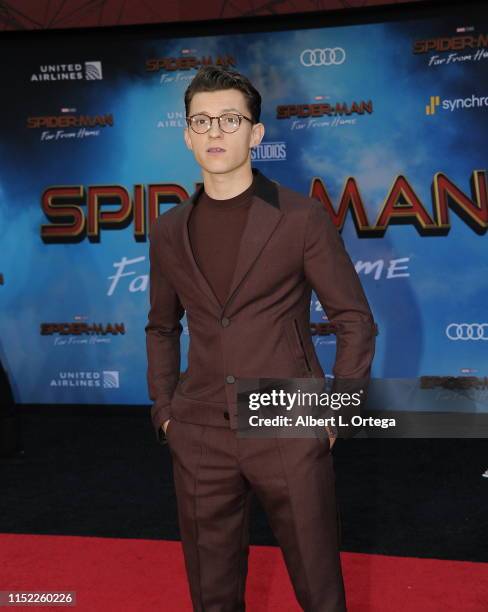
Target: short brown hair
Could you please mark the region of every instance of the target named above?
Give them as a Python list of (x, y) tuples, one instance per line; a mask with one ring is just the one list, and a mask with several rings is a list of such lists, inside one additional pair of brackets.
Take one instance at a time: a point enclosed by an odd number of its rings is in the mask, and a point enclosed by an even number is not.
[(248, 79), (248, 78), (236, 71), (219, 66), (207, 65), (200, 68), (186, 89), (184, 98), (186, 115), (188, 118), (190, 105), (194, 94), (201, 92), (210, 92), (219, 90), (236, 89), (242, 92), (245, 98), (253, 123), (258, 123), (260, 119), (261, 109), (261, 95)]

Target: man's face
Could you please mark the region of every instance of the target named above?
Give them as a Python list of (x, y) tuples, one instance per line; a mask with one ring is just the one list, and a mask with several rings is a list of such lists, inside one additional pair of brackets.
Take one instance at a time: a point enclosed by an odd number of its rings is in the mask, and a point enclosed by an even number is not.
[[(264, 127), (262, 123), (254, 124), (243, 118), (237, 132), (227, 133), (220, 130), (217, 119), (214, 119), (210, 131), (203, 134), (195, 133), (191, 128), (185, 127), (184, 136), (187, 147), (193, 151), (196, 160), (202, 169), (212, 174), (224, 174), (229, 173), (250, 162), (250, 148), (260, 143), (264, 135)], [(219, 116), (224, 113), (233, 112), (251, 118), (243, 93), (235, 89), (210, 92), (200, 92), (195, 94), (192, 99), (189, 111), (189, 116), (202, 113), (212, 116)]]

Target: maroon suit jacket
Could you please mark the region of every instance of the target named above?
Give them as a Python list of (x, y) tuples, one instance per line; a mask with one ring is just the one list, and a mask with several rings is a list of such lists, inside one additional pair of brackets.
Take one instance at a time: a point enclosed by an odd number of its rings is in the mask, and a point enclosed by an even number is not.
[[(164, 440), (161, 424), (173, 415), (179, 420), (206, 425), (225, 426), (237, 429), (237, 402), (236, 383), (239, 378), (325, 378), (310, 334), (310, 309), (311, 293), (313, 288), (337, 336), (336, 358), (333, 369), (335, 390), (351, 389), (347, 382), (364, 388), (369, 380), (377, 330), (365, 293), (338, 231), (321, 203), (274, 182), (253, 168), (256, 184), (247, 224), (243, 233), (230, 293), (222, 306), (196, 264), (190, 245), (187, 222), (203, 185), (188, 199), (160, 215), (150, 230), (150, 308), (145, 329), (148, 364), (147, 374), (149, 394), (152, 401), (151, 417), (158, 441)], [(185, 310), (190, 336), (187, 370), (180, 376), (180, 338)], [(227, 403), (212, 402), (211, 385), (219, 376), (225, 384)]]

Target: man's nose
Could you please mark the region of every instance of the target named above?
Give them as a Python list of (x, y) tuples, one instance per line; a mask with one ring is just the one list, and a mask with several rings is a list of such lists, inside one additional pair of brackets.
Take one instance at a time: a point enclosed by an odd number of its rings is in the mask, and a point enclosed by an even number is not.
[(219, 126), (218, 120), (219, 119), (215, 117), (210, 120), (211, 121), (211, 125), (209, 131), (210, 135), (221, 135), (222, 132)]

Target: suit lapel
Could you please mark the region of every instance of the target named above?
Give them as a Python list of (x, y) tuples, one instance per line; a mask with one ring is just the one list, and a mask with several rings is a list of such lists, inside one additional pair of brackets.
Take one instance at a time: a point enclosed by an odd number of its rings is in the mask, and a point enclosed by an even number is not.
[(222, 315), (277, 226), (282, 216), (279, 206), (279, 202), (277, 186), (257, 170), (253, 168), (253, 174), (257, 177), (252, 202), (248, 214), (247, 222), (241, 238), (236, 265), (229, 293), (224, 304), (222, 306), (212, 288), (198, 266), (193, 253), (189, 237), (188, 224), (189, 218), (197, 199), (203, 190), (202, 184), (182, 207), (182, 214), (180, 219), (179, 238), (176, 246), (180, 259), (189, 272), (190, 277), (195, 279), (197, 284)]
[(241, 238), (238, 256), (229, 293), (223, 307), (224, 311), (243, 281), (249, 271), (259, 256), (262, 250), (274, 231), (282, 216), (281, 212), (255, 194), (249, 211), (246, 225)]
[(207, 297), (215, 306), (218, 310), (222, 309), (220, 303), (212, 288), (198, 266), (193, 253), (189, 236), (188, 223), (189, 218), (198, 197), (204, 189), (202, 184), (190, 198), (183, 207), (179, 230), (179, 238), (177, 248), (179, 252), (179, 258), (182, 263), (188, 270), (190, 278), (195, 279), (196, 283)]

